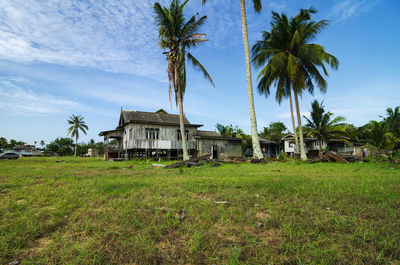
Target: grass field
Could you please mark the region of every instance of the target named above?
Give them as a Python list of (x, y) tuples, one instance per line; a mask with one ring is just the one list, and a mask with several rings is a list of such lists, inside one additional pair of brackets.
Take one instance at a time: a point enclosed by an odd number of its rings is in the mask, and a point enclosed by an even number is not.
[[(89, 158), (22, 158), (15, 161), (0, 161), (0, 265), (16, 260), (24, 264), (377, 264), (400, 264), (400, 168), (383, 162), (340, 164), (308, 164), (295, 162), (263, 164), (224, 164), (220, 167), (185, 168), (168, 170), (155, 167), (145, 161), (109, 162)], [(61, 159), (66, 163), (57, 163)]]

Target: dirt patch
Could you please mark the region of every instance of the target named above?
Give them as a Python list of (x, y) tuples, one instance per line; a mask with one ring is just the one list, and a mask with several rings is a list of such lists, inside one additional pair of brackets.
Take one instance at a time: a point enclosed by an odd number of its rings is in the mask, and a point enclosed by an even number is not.
[(53, 241), (53, 240), (47, 237), (43, 237), (34, 241), (31, 247), (23, 251), (23, 255), (36, 255), (46, 250), (50, 245)]
[(280, 230), (278, 229), (271, 229), (269, 230), (265, 230), (260, 232), (259, 237), (264, 245), (268, 246), (272, 246), (280, 244), (282, 240), (282, 236), (280, 234)]
[(189, 192), (188, 193), (189, 195), (197, 200), (204, 201), (215, 201), (215, 197), (208, 194), (203, 193), (197, 194), (199, 193)]
[(225, 225), (220, 223), (216, 223), (214, 226), (216, 231), (216, 236), (220, 239), (226, 241), (228, 241), (228, 243), (235, 242), (235, 243), (240, 242), (240, 239), (236, 236), (231, 233), (233, 232), (228, 231), (228, 230)]
[[(166, 263), (175, 262), (181, 259), (182, 252), (184, 248), (185, 250), (185, 246), (189, 239), (186, 236), (172, 235), (173, 239), (169, 240), (165, 238), (157, 243), (156, 246), (159, 251), (159, 255), (162, 261), (163, 261), (162, 264)], [(182, 264), (178, 262), (174, 264)]]
[(266, 212), (262, 211), (260, 212), (258, 212), (254, 215), (259, 219), (260, 219), (264, 221), (270, 218), (270, 214)]
[(283, 238), (282, 237), (280, 233), (280, 229), (276, 229), (274, 228), (270, 229), (258, 228), (255, 226), (251, 226), (245, 225), (243, 228), (244, 232), (253, 236), (257, 237), (260, 243), (266, 246), (271, 246), (280, 244)]

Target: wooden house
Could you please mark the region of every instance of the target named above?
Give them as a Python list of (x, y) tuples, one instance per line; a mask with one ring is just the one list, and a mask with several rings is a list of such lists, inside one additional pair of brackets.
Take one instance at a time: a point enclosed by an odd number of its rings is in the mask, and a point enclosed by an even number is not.
[[(121, 110), (118, 126), (115, 130), (103, 131), (99, 135), (104, 137), (105, 149), (105, 159), (143, 157), (153, 157), (171, 159), (182, 158), (182, 138), (179, 123), (179, 115), (169, 114), (164, 110), (161, 109), (155, 112), (129, 111)], [(238, 157), (242, 156), (242, 139), (238, 138), (225, 138), (215, 132), (197, 130), (202, 124), (191, 124), (186, 117), (184, 117), (185, 133), (188, 151), (191, 157), (199, 156), (208, 154), (214, 158), (234, 157)], [(113, 146), (109, 145), (109, 139), (116, 139), (118, 144)]]
[[(303, 137), (305, 149), (307, 156), (312, 157), (319, 155), (320, 146), (321, 144), (322, 150), (327, 150), (335, 152), (343, 156), (362, 156), (362, 149), (358, 143), (349, 139), (330, 139), (327, 141), (321, 141), (321, 142), (317, 139), (309, 137)], [(282, 138), (281, 142), (283, 143), (283, 150), (288, 157), (293, 157), (296, 151), (295, 148), (295, 143), (293, 134), (290, 134)]]

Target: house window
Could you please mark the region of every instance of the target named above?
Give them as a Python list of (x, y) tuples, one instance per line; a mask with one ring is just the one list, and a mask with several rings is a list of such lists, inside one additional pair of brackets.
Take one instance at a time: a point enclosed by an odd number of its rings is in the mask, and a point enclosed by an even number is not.
[[(177, 140), (182, 140), (181, 134), (180, 130), (177, 130)], [(185, 130), (186, 138), (186, 140), (189, 140), (189, 131), (187, 130)]]
[(133, 131), (131, 127), (129, 130), (129, 140), (132, 140), (133, 136)]
[(159, 128), (147, 128), (145, 129), (146, 135), (146, 139), (157, 140), (159, 139)]

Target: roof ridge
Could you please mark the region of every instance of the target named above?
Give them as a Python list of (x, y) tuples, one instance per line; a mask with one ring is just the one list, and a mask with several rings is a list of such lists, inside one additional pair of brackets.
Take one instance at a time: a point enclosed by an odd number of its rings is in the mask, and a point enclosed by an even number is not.
[[(173, 114), (167, 113), (163, 114), (154, 112), (144, 111), (128, 110), (122, 110), (122, 112), (131, 112), (142, 113), (146, 113), (160, 115), (170, 115), (179, 116), (179, 114)], [(187, 116), (185, 115), (184, 115), (185, 117)]]

